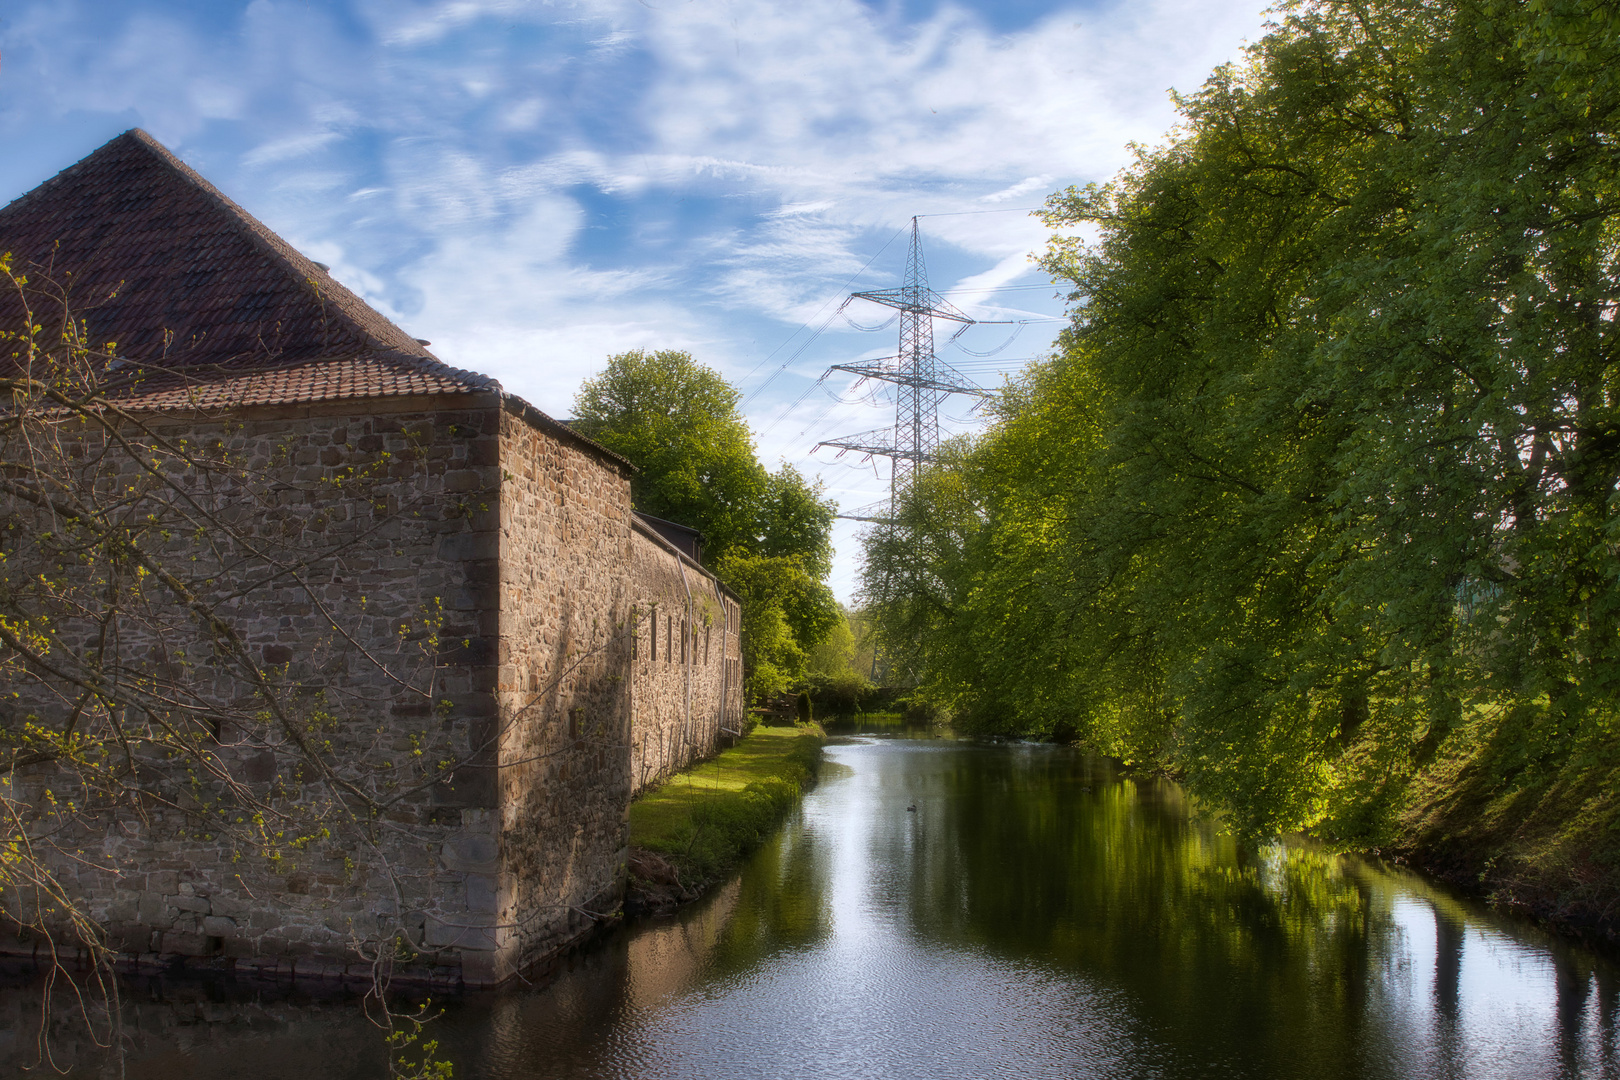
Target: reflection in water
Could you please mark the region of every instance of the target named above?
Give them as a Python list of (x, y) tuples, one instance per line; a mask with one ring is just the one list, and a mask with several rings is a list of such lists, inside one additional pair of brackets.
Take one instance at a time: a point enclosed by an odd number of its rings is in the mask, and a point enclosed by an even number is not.
[[(462, 1077), (514, 1080), (557, 1077), (1604, 1077), (1620, 1080), (1615, 970), (1594, 958), (1502, 921), (1411, 876), (1292, 844), (1248, 852), (1191, 817), (1174, 785), (1122, 775), (1110, 763), (1054, 747), (889, 739), (830, 747), (827, 774), (789, 825), (726, 887), (676, 918), (645, 923), (594, 948), (548, 986), (457, 1001), (434, 1032)], [(183, 1030), (184, 994), (165, 992), (136, 1010), (150, 1057), (131, 1076), (339, 1078), (376, 1075), (375, 1035), (350, 1010), (258, 1004)]]
[(1460, 980), (1465, 934), (1464, 922), (1438, 904), (1432, 904), (1436, 936), (1434, 994), (1436, 1011), (1435, 1040), (1438, 1074), (1449, 1079), (1462, 1076), (1462, 1040), (1459, 1020), (1461, 1003)]

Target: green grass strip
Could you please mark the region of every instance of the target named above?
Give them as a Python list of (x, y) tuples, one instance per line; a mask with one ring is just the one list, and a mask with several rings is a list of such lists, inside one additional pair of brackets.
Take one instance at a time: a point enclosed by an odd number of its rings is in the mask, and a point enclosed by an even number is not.
[(681, 880), (689, 884), (711, 879), (727, 871), (767, 839), (816, 775), (826, 737), (817, 724), (758, 728), (732, 748), (642, 794), (630, 806), (630, 846), (659, 854), (680, 870)]

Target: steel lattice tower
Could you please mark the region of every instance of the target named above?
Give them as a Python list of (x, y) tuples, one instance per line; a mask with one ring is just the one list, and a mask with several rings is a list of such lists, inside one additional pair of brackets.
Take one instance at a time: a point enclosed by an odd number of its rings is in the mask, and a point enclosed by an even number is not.
[[(852, 293), (850, 300), (861, 299), (898, 309), (900, 322), (898, 355), (871, 361), (836, 365), (831, 368), (897, 384), (895, 424), (892, 429), (879, 429), (817, 443), (839, 449), (892, 458), (890, 507), (900, 505), (902, 495), (911, 487), (924, 464), (934, 459), (939, 443), (939, 406), (951, 393), (987, 397), (991, 393), (973, 384), (935, 357), (932, 320), (941, 318), (967, 325), (975, 321), (928, 287), (917, 217), (913, 217), (911, 241), (903, 284), (899, 288)], [(842, 515), (860, 520), (884, 520), (878, 516), (856, 514)]]

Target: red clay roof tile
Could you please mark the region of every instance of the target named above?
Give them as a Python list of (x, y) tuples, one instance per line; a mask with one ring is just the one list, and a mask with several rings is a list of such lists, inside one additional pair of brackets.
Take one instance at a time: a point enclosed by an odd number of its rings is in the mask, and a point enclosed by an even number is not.
[[(359, 397), (499, 391), (496, 380), (439, 363), (426, 349), (220, 192), (143, 131), (128, 131), (0, 210), (0, 248), (69, 288), (73, 313), (87, 323), (93, 342), (117, 341), (117, 352), (146, 374), (128, 388), (147, 404), (275, 404)], [(0, 323), (15, 323), (21, 314), (15, 296), (0, 296)]]

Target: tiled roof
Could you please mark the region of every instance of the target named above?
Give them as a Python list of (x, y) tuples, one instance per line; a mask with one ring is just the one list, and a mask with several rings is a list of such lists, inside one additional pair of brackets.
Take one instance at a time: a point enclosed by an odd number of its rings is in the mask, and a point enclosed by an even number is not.
[[(142, 130), (125, 133), (0, 210), (0, 251), (10, 251), (20, 266), (68, 286), (74, 315), (86, 321), (93, 342), (117, 341), (117, 353), (146, 375), (129, 389), (146, 403), (269, 404), (408, 394), (499, 391), (496, 380), (441, 364), (431, 353), (220, 192)], [(14, 296), (0, 295), (0, 325), (16, 323), (21, 313)]]
[(141, 373), (122, 386), (110, 381), (106, 390), (113, 397), (138, 397), (140, 405), (147, 408), (204, 408), (313, 402), (383, 396), (452, 394), (494, 388), (492, 379), (482, 386), (468, 384), (466, 374), (439, 364), (408, 363), (385, 357), (343, 357), (249, 367), (244, 370), (225, 365), (203, 371), (139, 369)]

